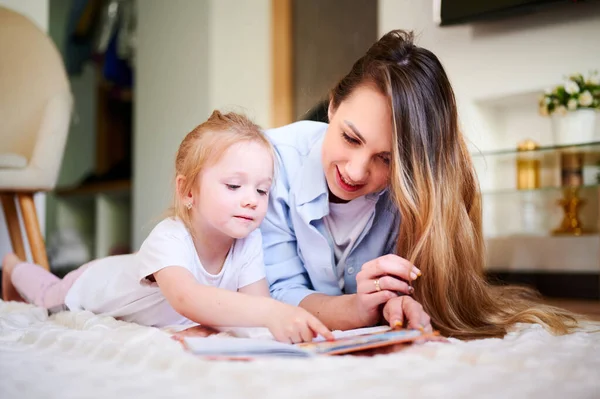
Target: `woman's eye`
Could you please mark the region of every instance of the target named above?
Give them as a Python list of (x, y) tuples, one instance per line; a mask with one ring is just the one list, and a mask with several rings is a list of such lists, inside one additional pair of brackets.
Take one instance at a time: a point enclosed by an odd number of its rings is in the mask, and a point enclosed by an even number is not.
[(238, 189), (239, 187), (240, 189), (240, 185), (226, 184), (227, 188), (230, 190), (234, 191)]
[(350, 143), (348, 144), (356, 145), (360, 144), (360, 141), (350, 136), (344, 132), (342, 132), (342, 136), (346, 142)]
[(390, 158), (386, 156), (379, 156), (380, 160), (386, 164), (387, 165), (391, 164), (390, 163)]
[(262, 196), (264, 196), (268, 194), (268, 191), (259, 189), (256, 191)]

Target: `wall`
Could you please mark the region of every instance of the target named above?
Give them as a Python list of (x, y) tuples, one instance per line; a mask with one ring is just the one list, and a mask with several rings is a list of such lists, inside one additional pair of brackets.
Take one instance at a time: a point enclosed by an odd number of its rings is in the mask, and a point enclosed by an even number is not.
[(138, 1), (138, 44), (136, 56), (136, 84), (134, 104), (134, 136), (133, 225), (134, 249), (138, 248), (150, 229), (159, 221), (171, 198), (174, 155), (181, 140), (198, 122), (208, 116), (209, 68), (207, 55), (209, 39), (208, 19), (209, 15), (208, 1), (185, 0), (174, 3), (160, 0)]
[(152, 228), (162, 217), (171, 200), (173, 191), (174, 157), (179, 144), (187, 132), (206, 119), (214, 108), (243, 111), (264, 127), (269, 127), (271, 105), (270, 0), (248, 2), (207, 0), (180, 0), (176, 2), (167, 2), (160, 0), (138, 1), (138, 47), (136, 57), (136, 72), (134, 146), (133, 227), (133, 247), (137, 249)]
[(307, 112), (320, 102), (328, 97), (329, 91), (350, 69), (355, 61), (364, 54), (377, 37), (377, 2), (370, 0), (293, 0), (292, 5), (294, 99), (294, 117), (302, 120)]
[[(209, 106), (211, 110), (216, 108), (244, 112), (261, 126), (268, 127), (271, 120), (271, 6), (271, 0), (240, 1), (236, 0), (213, 0), (208, 2), (209, 13), (209, 52), (207, 61), (209, 66)], [(202, 118), (197, 118), (196, 123), (202, 122)]]
[[(22, 14), (26, 16), (36, 23), (41, 30), (48, 31), (49, 9), (48, 0), (0, 0), (0, 6), (6, 7)], [(0, 212), (0, 257), (13, 250), (12, 249), (3, 212)], [(45, 195), (39, 194), (34, 197), (42, 232), (45, 230)], [(30, 256), (27, 240), (24, 239), (28, 256)], [(25, 231), (22, 224), (21, 229), (23, 235)]]
[(35, 23), (36, 23), (41, 30), (46, 31), (48, 30), (49, 12), (49, 7), (48, 0), (0, 0), (0, 6), (2, 6), (11, 9), (28, 17)]
[[(476, 144), (484, 146), (481, 130), (486, 127), (480, 125), (477, 103), (532, 93), (534, 98), (546, 88), (558, 84), (567, 73), (584, 72), (600, 68), (600, 53), (597, 39), (600, 35), (600, 3), (583, 3), (558, 5), (550, 7), (535, 14), (518, 16), (493, 22), (486, 22), (441, 28), (433, 23), (432, 0), (421, 1), (407, 0), (379, 0), (379, 35), (398, 28), (414, 30), (418, 37), (417, 44), (434, 52), (441, 60), (450, 78), (461, 106), (462, 118), (468, 135)], [(536, 110), (536, 102), (530, 105)]]

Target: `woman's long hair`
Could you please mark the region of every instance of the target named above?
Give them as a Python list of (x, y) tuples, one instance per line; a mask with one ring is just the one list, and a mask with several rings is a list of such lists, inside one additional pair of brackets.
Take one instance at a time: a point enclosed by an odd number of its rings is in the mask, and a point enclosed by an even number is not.
[(539, 297), (535, 291), (522, 287), (489, 285), (484, 276), (485, 249), (482, 228), (482, 204), (477, 177), (463, 136), (459, 130), (455, 97), (447, 76), (439, 60), (431, 51), (413, 45), (413, 33), (396, 30), (388, 33), (375, 43), (331, 92), (331, 104), (334, 110), (360, 85), (368, 84), (373, 85), (389, 98), (393, 117), (393, 144), (390, 177), (390, 189), (401, 216), (397, 253), (417, 266), (423, 275), (413, 283), (415, 290), (414, 295), (431, 317), (433, 326), (445, 335), (460, 338), (502, 337), (511, 325), (521, 322), (542, 324), (553, 333), (564, 334), (577, 326), (577, 320), (571, 313), (535, 302)]

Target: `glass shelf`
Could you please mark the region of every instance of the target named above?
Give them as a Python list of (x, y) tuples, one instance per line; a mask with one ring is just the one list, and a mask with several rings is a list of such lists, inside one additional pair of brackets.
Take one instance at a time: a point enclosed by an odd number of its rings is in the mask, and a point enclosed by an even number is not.
[(568, 149), (575, 149), (579, 152), (593, 152), (600, 153), (600, 141), (595, 142), (581, 143), (579, 144), (563, 145), (541, 146), (534, 150), (524, 151), (518, 151), (516, 148), (512, 149), (506, 149), (490, 151), (474, 152), (470, 153), (472, 157), (481, 157), (492, 156), (525, 154), (529, 154), (556, 151)]
[[(535, 193), (553, 193), (551, 192), (560, 193), (563, 189), (567, 189), (569, 187), (555, 186), (547, 186), (534, 189), (526, 189), (508, 188), (504, 188), (489, 190), (482, 191), (482, 195), (486, 196), (489, 195), (503, 195), (512, 194)], [(591, 184), (579, 186), (580, 191), (592, 189), (596, 188), (600, 188), (600, 183), (598, 184)]]

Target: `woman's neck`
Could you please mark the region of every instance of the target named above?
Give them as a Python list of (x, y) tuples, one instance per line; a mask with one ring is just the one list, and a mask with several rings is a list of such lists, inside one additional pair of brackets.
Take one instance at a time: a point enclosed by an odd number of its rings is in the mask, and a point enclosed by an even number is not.
[(217, 274), (221, 271), (227, 256), (235, 240), (232, 238), (214, 229), (207, 228), (200, 223), (194, 223), (194, 234), (192, 235), (195, 248), (201, 263), (205, 270), (211, 274)]
[(328, 189), (328, 194), (329, 202), (332, 203), (340, 204), (341, 203), (345, 203), (349, 202), (349, 201), (341, 199), (336, 196)]

